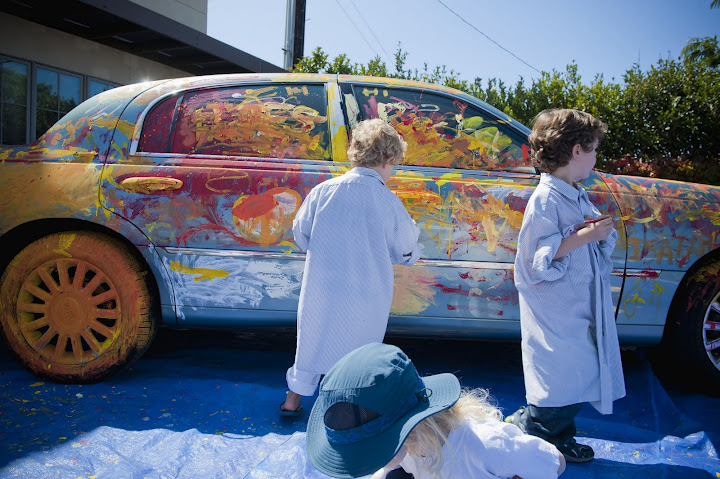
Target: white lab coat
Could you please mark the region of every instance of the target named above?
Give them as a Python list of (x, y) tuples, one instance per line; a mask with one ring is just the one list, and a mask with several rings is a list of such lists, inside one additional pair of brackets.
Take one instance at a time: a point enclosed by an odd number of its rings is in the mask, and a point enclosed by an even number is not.
[(419, 230), (399, 198), (387, 188), (379, 174), (373, 169), (357, 167), (343, 175), (321, 183), (311, 190), (295, 217), (293, 231), (297, 245), (307, 253), (299, 302), (295, 364), (288, 371), (287, 378), (290, 389), (305, 397), (314, 393), (320, 375), (325, 373), (346, 354), (359, 347), (372, 342), (383, 342), (393, 296), (394, 275), (392, 264), (412, 265), (419, 257), (418, 239)]
[(540, 438), (525, 434), (516, 425), (495, 421), (465, 421), (449, 433), (446, 443), (442, 446), (443, 465), (435, 476), (426, 469), (424, 458), (407, 454), (400, 464), (405, 471), (413, 474), (415, 479), (451, 479), (456, 478), (479, 479), (510, 478), (516, 475), (525, 479), (557, 479), (560, 462), (560, 454), (556, 447)]
[(562, 239), (574, 233), (574, 225), (582, 223), (586, 215), (597, 216), (601, 213), (591, 204), (584, 189), (579, 186), (574, 187), (548, 174), (542, 174), (540, 182), (527, 205), (519, 237), (514, 273), (519, 295), (521, 320), (523, 365), (527, 403), (541, 407), (556, 407), (589, 401), (602, 414), (612, 414), (612, 402), (626, 395), (610, 288), (611, 256), (617, 237), (615, 230), (604, 240), (581, 247), (558, 259), (553, 260)]

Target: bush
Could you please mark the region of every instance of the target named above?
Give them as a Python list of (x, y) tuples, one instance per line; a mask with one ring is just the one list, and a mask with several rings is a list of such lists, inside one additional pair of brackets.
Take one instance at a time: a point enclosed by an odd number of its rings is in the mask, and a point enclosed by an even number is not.
[(441, 84), (465, 91), (485, 101), (530, 127), (535, 115), (546, 108), (574, 108), (587, 111), (608, 124), (609, 130), (598, 152), (598, 169), (608, 172), (720, 185), (720, 49), (716, 38), (691, 39), (678, 60), (661, 59), (645, 73), (636, 64), (623, 75), (623, 83), (606, 82), (600, 74), (588, 85), (583, 83), (575, 63), (568, 65), (564, 71), (544, 72), (527, 87), (522, 78), (511, 88), (494, 78), (488, 79), (484, 88), (481, 77), (471, 82), (460, 79), (458, 73), (443, 66), (420, 71), (403, 69), (407, 55), (399, 46), (395, 54), (395, 73), (390, 73), (382, 60), (378, 56), (366, 65), (352, 64), (346, 55), (340, 55), (330, 62), (320, 47), (296, 65), (295, 72), (349, 73), (411, 79)]

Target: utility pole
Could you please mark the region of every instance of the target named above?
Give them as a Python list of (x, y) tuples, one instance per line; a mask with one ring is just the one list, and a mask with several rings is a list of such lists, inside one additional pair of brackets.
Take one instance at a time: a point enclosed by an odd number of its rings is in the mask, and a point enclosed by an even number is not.
[(306, 0), (287, 0), (285, 41), (284, 56), (284, 68), (289, 71), (304, 55), (304, 30), (305, 22)]

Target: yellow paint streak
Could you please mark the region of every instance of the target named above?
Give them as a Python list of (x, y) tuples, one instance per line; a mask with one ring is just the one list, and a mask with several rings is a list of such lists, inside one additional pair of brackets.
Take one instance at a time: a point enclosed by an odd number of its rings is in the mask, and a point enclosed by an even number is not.
[(163, 222), (154, 222), (152, 223), (147, 223), (146, 225), (147, 233), (149, 234), (157, 228), (163, 227), (168, 229), (169, 230), (172, 228), (170, 224), (171, 223)]
[(434, 298), (437, 288), (433, 287), (435, 280), (435, 275), (423, 268), (417, 266), (411, 267), (395, 265), (394, 270), (395, 277), (393, 301), (392, 300), (391, 312), (395, 314), (417, 314), (425, 310), (432, 304), (434, 304)]
[(676, 221), (693, 221), (702, 219), (706, 219), (710, 220), (713, 225), (718, 226), (720, 225), (720, 212), (715, 210), (707, 209), (694, 209), (685, 212), (677, 217), (676, 216)]
[(193, 281), (198, 281), (207, 280), (211, 281), (215, 278), (220, 278), (229, 276), (230, 273), (226, 271), (207, 268), (196, 268), (184, 265), (177, 261), (171, 261), (169, 267), (170, 270), (184, 274), (196, 274), (200, 276), (193, 278)]
[(103, 170), (102, 175), (102, 179), (103, 181), (107, 181), (109, 184), (115, 188), (118, 188), (118, 184), (115, 180), (113, 174), (114, 168), (115, 167), (111, 165), (107, 165)]
[[(640, 297), (638, 293), (635, 293), (632, 298), (627, 299), (624, 303), (624, 309), (627, 317), (632, 317), (635, 315), (638, 303), (645, 305), (646, 301)], [(632, 306), (632, 313), (630, 310), (629, 306)]]
[[(503, 152), (512, 145), (512, 140), (493, 126), (473, 130), (464, 128), (462, 118), (456, 118), (459, 128), (452, 128), (445, 120), (435, 123), (433, 119), (406, 112), (406, 105), (399, 103), (384, 103), (377, 101), (377, 115), (393, 126), (413, 148), (407, 151), (405, 163), (409, 164), (468, 169), (487, 169), (503, 164), (525, 164), (525, 161)], [(466, 119), (473, 125), (479, 126), (481, 120), (475, 117)]]
[(501, 242), (506, 242), (508, 235), (513, 236), (521, 227), (523, 215), (520, 211), (511, 210), (505, 202), (489, 194), (481, 201), (465, 196), (457, 192), (453, 192), (450, 197), (454, 205), (454, 216), (459, 222), (471, 225), (481, 223), (487, 242), (487, 250), (492, 253)]
[(335, 177), (340, 176), (351, 170), (352, 166), (350, 164), (338, 163), (337, 164), (333, 162), (326, 166), (327, 170)]
[(284, 253), (292, 253), (294, 249), (295, 250), (298, 250), (297, 246), (294, 244), (288, 241), (285, 241), (278, 243), (277, 247), (283, 247), (288, 248), (283, 250)]
[(340, 161), (345, 162), (349, 161), (347, 154), (348, 142), (348, 136), (346, 127), (343, 125), (338, 127), (337, 133), (333, 133), (331, 141), (332, 145), (333, 161)]
[(447, 173), (440, 176), (440, 177), (436, 182), (437, 186), (439, 187), (447, 183), (463, 179), (463, 175), (460, 173)]
[(76, 235), (74, 232), (69, 234), (61, 234), (58, 244), (58, 248), (53, 251), (60, 254), (61, 254), (67, 257), (73, 257), (70, 253), (66, 251), (72, 244), (75, 239)]
[(652, 298), (656, 298), (655, 300), (656, 304), (660, 305), (660, 299), (662, 295), (662, 294), (666, 289), (659, 282), (655, 282), (651, 291), (651, 292), (650, 298), (651, 297), (650, 303), (654, 302)]
[(236, 180), (244, 180), (250, 177), (246, 172), (238, 172), (238, 174), (229, 176), (223, 176), (215, 178), (211, 178), (206, 181), (205, 187), (209, 190), (216, 193), (229, 193), (234, 190), (230, 188), (219, 189), (213, 186), (216, 183), (225, 184), (229, 184), (236, 183), (235, 179)]

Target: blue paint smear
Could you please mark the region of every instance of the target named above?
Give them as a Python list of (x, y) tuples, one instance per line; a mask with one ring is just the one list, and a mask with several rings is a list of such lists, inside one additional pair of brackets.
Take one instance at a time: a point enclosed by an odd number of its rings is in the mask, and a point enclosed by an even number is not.
[[(265, 330), (242, 335), (225, 332), (194, 332), (162, 331), (151, 350), (131, 368), (95, 385), (62, 385), (39, 380), (16, 363), (2, 345), (0, 349), (0, 477), (96, 478), (200, 478), (326, 478), (312, 467), (305, 456), (305, 421), (315, 398), (304, 398), (305, 415), (297, 421), (282, 419), (276, 413), (286, 389), (283, 373), (293, 360), (294, 332)], [(653, 372), (644, 349), (623, 352), (628, 396), (615, 403), (615, 414), (604, 417), (587, 405), (577, 418), (578, 438), (594, 447), (597, 459), (587, 464), (570, 464), (561, 478), (698, 478), (719, 477), (720, 399), (679, 390), (663, 384)], [(407, 352), (422, 375), (453, 371), (466, 387), (488, 387), (507, 416), (525, 402), (519, 346), (514, 344), (387, 338)]]

